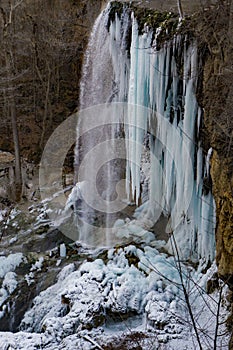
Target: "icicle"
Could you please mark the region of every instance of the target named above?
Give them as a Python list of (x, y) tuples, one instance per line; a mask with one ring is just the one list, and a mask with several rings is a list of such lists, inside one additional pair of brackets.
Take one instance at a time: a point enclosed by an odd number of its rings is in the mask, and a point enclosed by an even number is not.
[(210, 161), (213, 151), (213, 150), (211, 147), (208, 151), (206, 161), (206, 172), (207, 178), (209, 177), (210, 173)]
[(65, 258), (66, 256), (66, 247), (64, 243), (60, 244), (60, 256), (61, 258)]

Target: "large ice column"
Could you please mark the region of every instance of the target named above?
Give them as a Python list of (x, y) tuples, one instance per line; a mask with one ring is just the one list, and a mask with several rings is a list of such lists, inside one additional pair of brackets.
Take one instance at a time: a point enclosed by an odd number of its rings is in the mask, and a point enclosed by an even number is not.
[(127, 179), (126, 183), (129, 184), (131, 178), (131, 192), (128, 186), (127, 192), (135, 194), (135, 199), (137, 203), (140, 196), (140, 169), (141, 157), (145, 134), (147, 127), (149, 112), (147, 109), (142, 109), (141, 106), (148, 106), (149, 102), (149, 82), (148, 75), (150, 68), (150, 59), (147, 53), (150, 49), (152, 33), (146, 33), (140, 36), (138, 34), (138, 27), (137, 22), (133, 17), (132, 30), (132, 36), (130, 52), (131, 53), (129, 82), (128, 101), (129, 108), (124, 122), (125, 122), (127, 153), (126, 175)]
[(113, 85), (113, 93), (110, 99), (110, 102), (127, 102), (128, 96), (129, 70), (129, 54), (127, 46), (129, 44), (127, 43), (129, 32), (129, 28), (131, 24), (130, 14), (125, 10), (120, 19), (116, 13), (115, 16), (115, 20), (110, 24), (109, 31), (110, 40), (109, 47), (110, 55), (112, 63), (113, 69), (113, 74), (111, 78)]
[[(214, 251), (215, 208), (211, 191), (206, 195), (203, 190), (203, 180), (205, 169), (209, 173), (209, 160), (203, 165), (203, 153), (198, 136), (200, 127), (201, 111), (197, 103), (196, 94), (198, 71), (198, 57), (196, 44), (179, 35), (175, 36), (173, 40), (166, 42), (159, 51), (153, 51), (151, 44), (153, 33), (148, 30), (139, 36), (137, 22), (133, 17), (130, 66), (128, 101), (130, 106), (128, 114), (125, 119), (127, 159), (127, 180), (131, 182), (131, 193), (135, 194), (136, 203), (140, 196), (140, 190), (142, 161), (142, 153), (147, 133), (150, 133), (150, 144), (149, 149), (151, 161), (149, 181), (149, 203), (145, 215), (154, 216), (154, 220), (158, 220), (158, 211), (169, 217), (169, 222), (167, 230), (177, 242), (179, 254), (182, 258), (196, 260), (202, 258), (207, 261), (213, 259)], [(170, 239), (166, 247), (174, 254), (174, 246)], [(138, 105), (148, 107), (148, 112), (142, 111)]]

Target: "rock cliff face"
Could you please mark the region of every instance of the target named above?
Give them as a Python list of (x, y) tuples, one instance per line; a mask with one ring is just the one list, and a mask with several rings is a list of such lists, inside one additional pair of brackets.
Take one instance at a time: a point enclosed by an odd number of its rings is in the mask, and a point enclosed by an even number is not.
[[(231, 3), (221, 2), (219, 5), (212, 9), (203, 23), (203, 27), (209, 52), (208, 56), (203, 67), (203, 94), (201, 99), (205, 110), (204, 119), (204, 137), (207, 147), (211, 146), (213, 149), (213, 155), (211, 163), (212, 191), (215, 199), (216, 207), (216, 217), (217, 221), (216, 230), (216, 259), (219, 275), (229, 286), (233, 291), (233, 141), (233, 125), (232, 110), (233, 88), (233, 69), (232, 65), (233, 57), (233, 25), (232, 21), (233, 11), (233, 7), (229, 5)], [(228, 349), (233, 349), (233, 334)], [(232, 315), (229, 319), (229, 327), (232, 331)], [(230, 311), (233, 313), (233, 303)]]
[(232, 196), (233, 180), (233, 176), (229, 172), (229, 168), (230, 164), (228, 159), (223, 160), (219, 157), (217, 152), (214, 152), (212, 163), (212, 167), (213, 191), (215, 197), (216, 205), (216, 214), (218, 219), (217, 224), (216, 237), (217, 259), (218, 268), (220, 276), (233, 288), (233, 200)]
[[(212, 190), (215, 198), (217, 223), (216, 232), (216, 259), (220, 276), (233, 288), (233, 156), (233, 130), (232, 107), (233, 87), (232, 89), (233, 77), (232, 61), (233, 57), (232, 34), (232, 11), (227, 3), (222, 2), (203, 16), (202, 27), (203, 31), (202, 38), (208, 42), (208, 56), (203, 67), (203, 90), (202, 101), (205, 112), (204, 115), (204, 138), (207, 149), (210, 145), (213, 149), (213, 155), (211, 164)], [(209, 24), (213, 22), (213, 26)]]

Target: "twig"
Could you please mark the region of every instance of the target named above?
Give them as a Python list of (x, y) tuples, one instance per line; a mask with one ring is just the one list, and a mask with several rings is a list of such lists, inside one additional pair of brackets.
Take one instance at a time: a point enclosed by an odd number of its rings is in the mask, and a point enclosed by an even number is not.
[(103, 350), (104, 350), (99, 344), (88, 336), (86, 335), (82, 335), (83, 338), (91, 343), (97, 347), (98, 349)]
[(217, 310), (216, 319), (215, 335), (214, 338), (214, 346), (213, 350), (216, 350), (217, 348), (217, 342), (218, 334), (219, 322), (220, 308), (222, 296), (223, 287), (221, 286), (219, 293), (219, 297)]
[(180, 276), (181, 283), (185, 299), (185, 300), (188, 310), (192, 323), (197, 340), (200, 350), (203, 350), (200, 339), (199, 334), (195, 320), (190, 302), (186, 287), (185, 287), (183, 279), (182, 269), (180, 261), (178, 248), (176, 242), (174, 235), (172, 235), (171, 238), (171, 244), (173, 238), (174, 248), (173, 247), (174, 254), (174, 258), (175, 260), (175, 255), (177, 255), (177, 260), (176, 260), (178, 268), (178, 272)]

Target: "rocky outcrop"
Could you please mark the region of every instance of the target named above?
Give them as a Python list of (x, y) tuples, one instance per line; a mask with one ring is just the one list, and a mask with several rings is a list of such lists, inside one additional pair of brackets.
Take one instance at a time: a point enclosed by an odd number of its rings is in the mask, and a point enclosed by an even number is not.
[[(216, 260), (218, 268), (218, 274), (228, 285), (231, 290), (233, 289), (233, 126), (232, 109), (233, 87), (233, 69), (232, 65), (233, 57), (233, 25), (232, 21), (233, 11), (233, 3), (230, 7), (230, 2), (221, 1), (205, 15), (200, 32), (200, 36), (205, 41), (208, 51), (203, 68), (203, 87), (201, 99), (205, 111), (204, 116), (204, 132), (203, 136), (206, 149), (211, 146), (214, 149), (211, 164), (212, 190), (215, 199), (216, 207)], [(232, 310), (228, 321), (229, 330), (232, 331)], [(229, 345), (229, 349), (233, 349), (233, 332), (231, 338)]]
[(219, 275), (228, 283), (231, 288), (233, 288), (233, 196), (232, 192), (233, 186), (233, 176), (229, 173), (230, 161), (232, 162), (232, 159), (221, 159), (215, 150), (212, 160), (212, 171), (211, 171), (213, 182), (213, 193), (215, 198), (216, 206), (217, 225), (216, 232), (216, 244), (217, 256), (216, 256), (218, 267)]
[(232, 120), (233, 74), (232, 64), (233, 56), (233, 48), (231, 40), (232, 35), (231, 20), (229, 4), (223, 1), (202, 15), (202, 22), (199, 34), (202, 41), (206, 43), (207, 54), (205, 57), (203, 69), (203, 90), (200, 99), (204, 109), (204, 127), (203, 136), (206, 152), (210, 146), (214, 149), (211, 165), (212, 189), (216, 204), (216, 258), (219, 274), (233, 289), (233, 156), (233, 118)]

